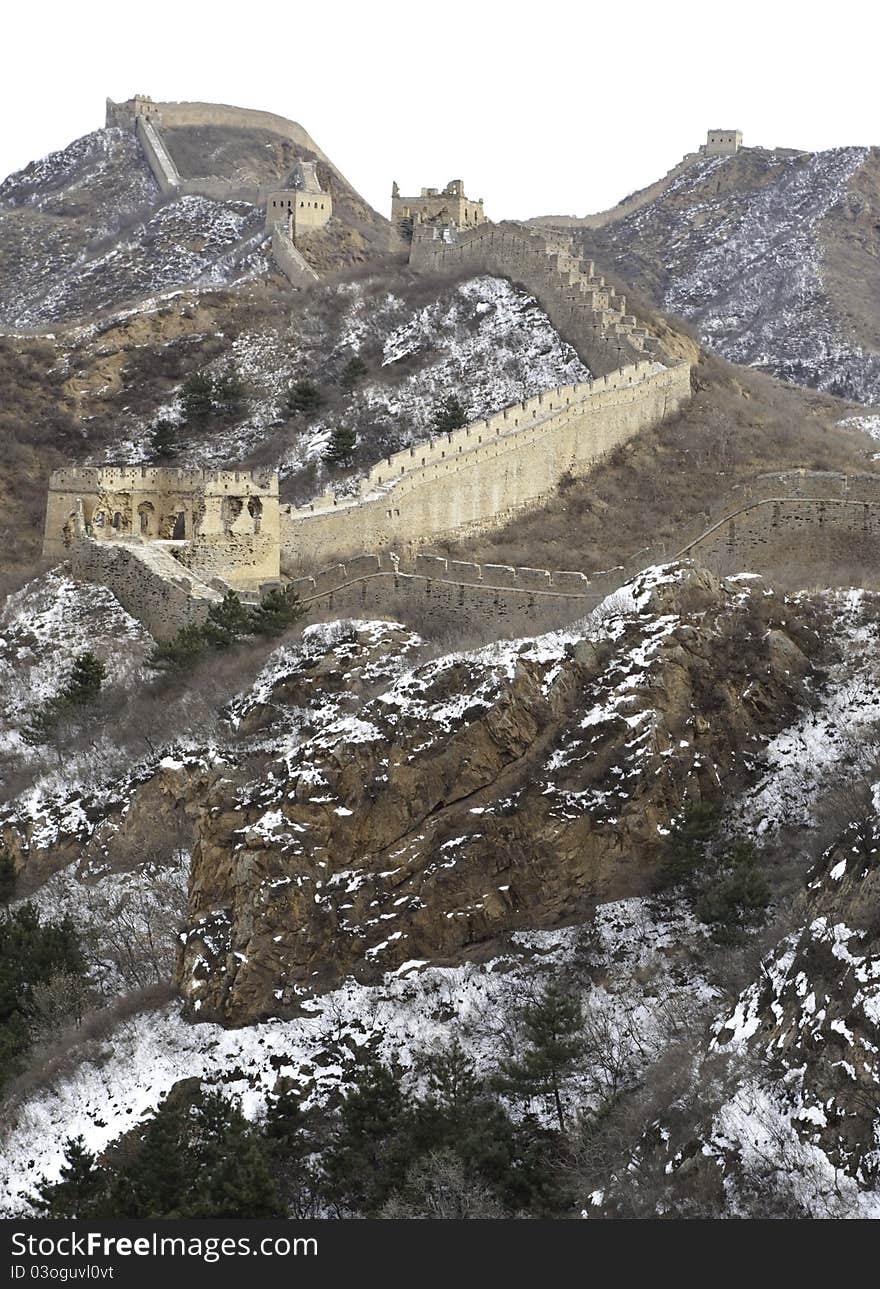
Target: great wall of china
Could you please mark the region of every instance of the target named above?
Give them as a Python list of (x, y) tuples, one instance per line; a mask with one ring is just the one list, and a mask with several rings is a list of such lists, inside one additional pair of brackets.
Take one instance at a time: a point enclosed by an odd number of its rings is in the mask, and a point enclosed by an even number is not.
[[(416, 219), (409, 245), (409, 263), (417, 270), (438, 275), (488, 273), (510, 279), (530, 292), (594, 374), (589, 382), (549, 390), (448, 434), (408, 447), (374, 466), (349, 497), (328, 490), (303, 506), (278, 505), (277, 482), (233, 472), (207, 474), (150, 467), (55, 472), (50, 487), (44, 547), (46, 555), (68, 554), (75, 575), (104, 583), (159, 639), (202, 619), (229, 587), (251, 599), (286, 577), (314, 614), (364, 613), (418, 606), (420, 619), (464, 618), (497, 634), (515, 634), (535, 625), (560, 625), (585, 615), (639, 565), (593, 574), (468, 563), (425, 553), (426, 544), (498, 528), (514, 515), (547, 502), (567, 474), (584, 477), (612, 450), (680, 409), (691, 397), (690, 364), (669, 359), (659, 340), (625, 311), (625, 302), (590, 263), (573, 254), (567, 234), (510, 222), (463, 227)], [(880, 482), (874, 477), (795, 473), (757, 479), (736, 505), (690, 534), (679, 550), (651, 552), (651, 558), (679, 555), (759, 569), (784, 550), (804, 560), (804, 532), (819, 533), (830, 558), (839, 543), (875, 564), (880, 546)], [(163, 191), (181, 191), (180, 183), (199, 183), (203, 195), (266, 202), (270, 189), (232, 198), (228, 180), (182, 181), (154, 123), (160, 118), (167, 126), (213, 124), (277, 129), (274, 116), (216, 105), (159, 104), (143, 99), (120, 105), (108, 103), (108, 122), (135, 128)], [(710, 156), (735, 152), (741, 142), (736, 132), (709, 132)], [(284, 121), (285, 138), (324, 157), (299, 125)], [(280, 254), (299, 254), (279, 223), (266, 220)], [(290, 280), (314, 281), (314, 270), (293, 260)]]

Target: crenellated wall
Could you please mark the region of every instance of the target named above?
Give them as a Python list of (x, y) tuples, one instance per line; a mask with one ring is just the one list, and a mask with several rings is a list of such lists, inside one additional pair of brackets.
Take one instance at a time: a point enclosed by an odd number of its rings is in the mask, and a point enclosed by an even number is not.
[(587, 615), (614, 584), (613, 576), (599, 575), (594, 581), (580, 573), (470, 563), (421, 554), (406, 567), (396, 554), (362, 555), (291, 583), (307, 608), (309, 619), (396, 614), (419, 628), (447, 629), (452, 625), (469, 629), (489, 639), (560, 627)]
[(590, 382), (548, 391), (486, 419), (393, 455), (372, 469), (352, 499), (340, 500), (330, 491), (303, 507), (281, 507), (281, 565), (284, 572), (294, 573), (321, 566), (328, 558), (344, 559), (365, 550), (397, 549), (409, 557), (421, 546), (440, 537), (491, 529), (553, 494), (564, 474), (586, 475), (602, 457), (635, 434), (673, 412), (691, 397), (689, 365), (684, 362), (668, 368), (654, 362), (642, 362)]
[(625, 313), (625, 302), (595, 269), (595, 264), (571, 254), (570, 238), (507, 222), (497, 224), (485, 223), (467, 231), (449, 227), (417, 226), (411, 247), (410, 265), (435, 273), (473, 271), (506, 277), (526, 288), (536, 298), (558, 331), (573, 345), (594, 375), (603, 375), (648, 357), (664, 357), (660, 341)]

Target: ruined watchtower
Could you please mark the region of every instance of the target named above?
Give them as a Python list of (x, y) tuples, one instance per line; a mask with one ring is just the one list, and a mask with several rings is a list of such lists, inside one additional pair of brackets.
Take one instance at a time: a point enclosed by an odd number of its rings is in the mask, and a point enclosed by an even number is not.
[(405, 250), (411, 241), (414, 227), (421, 223), (432, 223), (440, 225), (453, 225), (459, 228), (471, 228), (486, 221), (482, 199), (469, 198), (465, 195), (463, 181), (457, 178), (449, 182), (442, 191), (435, 188), (422, 188), (419, 197), (404, 197), (400, 195), (398, 186), (395, 182), (392, 187), (392, 200), (390, 249), (394, 251)]
[(61, 558), (79, 537), (105, 542), (160, 544), (177, 562), (202, 577), (219, 577), (235, 589), (248, 590), (279, 577), (280, 540), (277, 475), (235, 471), (209, 471), (147, 466), (57, 469), (50, 477), (43, 548), (44, 556)]

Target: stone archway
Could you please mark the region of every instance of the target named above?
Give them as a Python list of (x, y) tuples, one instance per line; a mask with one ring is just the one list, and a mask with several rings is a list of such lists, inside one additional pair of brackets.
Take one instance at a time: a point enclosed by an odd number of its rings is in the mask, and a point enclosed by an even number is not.
[(155, 537), (156, 533), (155, 520), (155, 509), (152, 503), (148, 501), (144, 501), (138, 505), (137, 511), (138, 517), (138, 531), (141, 536), (147, 538)]
[(221, 511), (221, 517), (225, 534), (229, 535), (233, 530), (244, 508), (244, 498), (233, 496), (226, 496), (222, 498)]
[(252, 496), (248, 499), (247, 506), (247, 510), (253, 521), (253, 530), (255, 534), (259, 534), (261, 527), (261, 523), (263, 511), (263, 506), (261, 501), (257, 496)]

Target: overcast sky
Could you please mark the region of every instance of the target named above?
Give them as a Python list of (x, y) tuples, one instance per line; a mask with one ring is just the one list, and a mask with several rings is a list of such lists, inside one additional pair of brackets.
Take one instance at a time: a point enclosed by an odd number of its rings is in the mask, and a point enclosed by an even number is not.
[(0, 79), (0, 176), (104, 124), (104, 96), (125, 99), (140, 91), (158, 100), (210, 100), (273, 111), (300, 122), (362, 194), (387, 215), (393, 178), (405, 194), (461, 177), (469, 195), (484, 198), (489, 218), (598, 211), (658, 177), (704, 140), (707, 127), (741, 128), (747, 145), (819, 148), (880, 142), (879, 5), (872, 0), (840, 0), (832, 6), (777, 0), (718, 5), (680, 0), (592, 5), (589, 0), (506, 0), (378, 0), (249, 4), (224, 0), (81, 0), (75, 3), (42, 2), (6, 7), (3, 20), (3, 73)]

